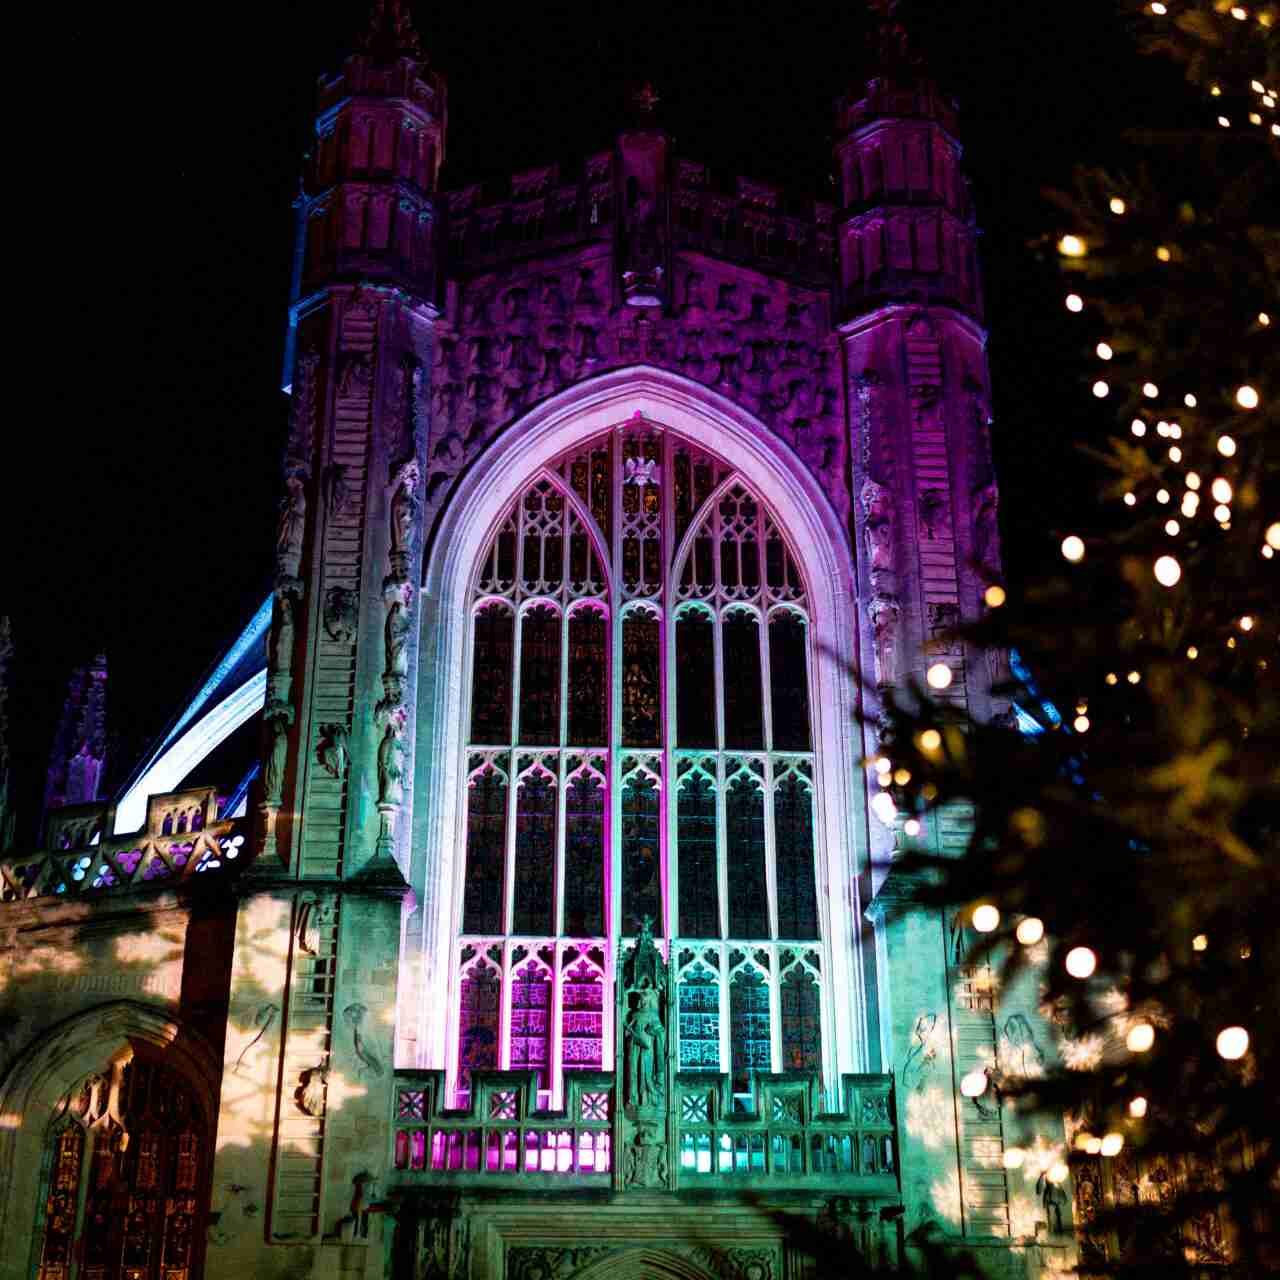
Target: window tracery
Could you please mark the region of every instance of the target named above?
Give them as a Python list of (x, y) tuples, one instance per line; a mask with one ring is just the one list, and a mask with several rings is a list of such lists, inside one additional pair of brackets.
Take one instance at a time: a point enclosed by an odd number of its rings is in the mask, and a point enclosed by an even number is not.
[(730, 1070), (739, 1091), (752, 1070), (823, 1069), (823, 941), (819, 925), (809, 624), (805, 580), (770, 506), (723, 459), (638, 417), (580, 444), (534, 474), (498, 520), (474, 578), (465, 858), (460, 895), (462, 961), (456, 966), (457, 1087), (479, 1067), (537, 1069), (541, 1087), (559, 1093), (565, 1071), (612, 1062), (611, 943), (637, 933), (646, 917), (665, 944), (698, 940), (697, 972), (682, 966), (678, 989), (679, 1059), (683, 1070)]
[(127, 1054), (87, 1077), (61, 1103), (49, 1134), (37, 1232), (36, 1280), (68, 1280), (73, 1274), (86, 1280), (189, 1280), (206, 1214), (210, 1155), (206, 1117), (183, 1076), (149, 1059)]

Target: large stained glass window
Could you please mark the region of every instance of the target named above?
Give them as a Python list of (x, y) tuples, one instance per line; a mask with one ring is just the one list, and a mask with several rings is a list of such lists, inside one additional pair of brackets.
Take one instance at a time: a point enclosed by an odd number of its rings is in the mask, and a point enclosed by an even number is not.
[(197, 1257), (196, 1243), (206, 1230), (211, 1149), (207, 1121), (191, 1087), (179, 1073), (139, 1055), (113, 1061), (87, 1077), (62, 1100), (49, 1140), (37, 1227), (36, 1280), (70, 1280), (72, 1274), (97, 1280), (190, 1280)]
[(770, 504), (721, 458), (653, 423), (634, 418), (575, 447), (528, 479), (500, 519), (473, 581), (463, 864), (458, 880), (461, 960), (454, 967), (454, 1085), (460, 1090), (477, 1067), (528, 1068), (558, 1097), (567, 1071), (611, 1065), (612, 989), (619, 939), (633, 937), (647, 918), (678, 969), (678, 1063), (686, 1070), (727, 1070), (743, 1089), (752, 1070), (823, 1069), (824, 941), (818, 930), (819, 852), (810, 671), (813, 654), (804, 576)]

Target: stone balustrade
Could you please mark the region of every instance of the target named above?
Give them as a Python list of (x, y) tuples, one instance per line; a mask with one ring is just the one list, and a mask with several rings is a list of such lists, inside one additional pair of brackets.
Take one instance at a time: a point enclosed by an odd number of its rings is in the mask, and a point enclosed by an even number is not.
[(224, 873), (249, 858), (247, 819), (219, 818), (217, 792), (211, 787), (149, 796), (146, 825), (137, 833), (121, 836), (110, 835), (114, 824), (113, 806), (101, 803), (72, 806), (54, 811), (47, 824), (45, 849), (27, 854), (9, 854), (0, 860), (0, 905), (43, 897), (83, 898), (106, 891), (118, 892), (150, 887), (168, 888), (197, 874)]

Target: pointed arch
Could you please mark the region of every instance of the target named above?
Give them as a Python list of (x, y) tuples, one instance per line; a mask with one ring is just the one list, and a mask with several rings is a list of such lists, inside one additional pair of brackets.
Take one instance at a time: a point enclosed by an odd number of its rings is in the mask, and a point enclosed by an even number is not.
[(717, 1280), (713, 1273), (704, 1269), (684, 1253), (652, 1246), (644, 1246), (611, 1253), (587, 1265), (573, 1275), (569, 1280)]
[[(543, 403), (510, 427), (469, 468), (441, 519), (425, 571), (420, 706), (412, 885), (432, 917), (425, 922), (423, 968), (432, 975), (419, 1007), (402, 1015), (419, 1021), (418, 1045), (439, 1047), (440, 1060), (421, 1063), (443, 1067), (454, 956), (450, 958), (465, 867), (457, 851), (464, 846), (467, 706), (471, 676), (467, 619), (474, 601), (472, 573), (503, 520), (509, 518), (513, 497), (592, 441), (648, 422), (681, 447), (711, 454), (725, 469), (677, 519), (675, 544), (687, 550), (697, 525), (705, 521), (714, 495), (729, 492), (720, 479), (730, 474), (763, 506), (797, 562), (796, 579), (809, 625), (812, 747), (819, 757), (815, 812), (822, 937), (833, 940), (829, 980), (840, 993), (823, 1046), (827, 1076), (867, 1067), (862, 969), (855, 952), (860, 912), (856, 889), (865, 849), (854, 737), (855, 691), (848, 672), (856, 666), (852, 563), (846, 533), (824, 494), (790, 447), (737, 405), (681, 376), (637, 365), (580, 384)], [(624, 588), (610, 593), (609, 645), (622, 644), (624, 620), (637, 606), (655, 612), (664, 646), (674, 643), (674, 623), (662, 594)], [(784, 591), (763, 596), (757, 627), (767, 637), (769, 608), (790, 598)], [(636, 743), (625, 750), (657, 758), (665, 748)], [(625, 780), (620, 773), (609, 781), (619, 796)], [(611, 544), (620, 537), (617, 527), (605, 531)], [(675, 691), (664, 687), (660, 696), (669, 703)], [(637, 471), (651, 463), (627, 459)], [(608, 821), (626, 822), (620, 809)]]

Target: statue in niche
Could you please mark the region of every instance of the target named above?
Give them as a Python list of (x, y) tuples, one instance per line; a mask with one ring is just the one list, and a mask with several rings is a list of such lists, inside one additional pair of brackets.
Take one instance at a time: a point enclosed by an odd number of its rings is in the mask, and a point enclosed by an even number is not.
[(408, 593), (396, 592), (387, 611), (384, 627), (385, 657), (385, 675), (401, 677), (407, 676), (408, 664), (408, 644), (412, 621), (405, 597)]
[(664, 1071), (666, 1054), (666, 1033), (659, 1011), (659, 994), (656, 989), (646, 988), (633, 993), (633, 1005), (625, 1024), (627, 1051), (627, 1102), (639, 1110), (651, 1110), (660, 1105), (665, 1089)]
[(106, 1114), (109, 1084), (107, 1077), (95, 1072), (86, 1079), (83, 1086), (81, 1114), (86, 1124), (91, 1125)]
[(323, 623), (327, 635), (337, 643), (350, 644), (354, 638), (357, 628), (357, 595), (352, 589), (341, 586), (333, 586), (328, 589), (325, 596)]
[(395, 711), (388, 716), (385, 730), (377, 751), (377, 763), (380, 806), (398, 807), (403, 801), (404, 759), (404, 748), (400, 735), (403, 725), (403, 711)]
[(391, 552), (407, 556), (410, 551), (417, 508), (416, 493), (420, 475), (416, 461), (410, 461), (402, 467), (390, 506), (390, 520)]
[(272, 700), (268, 705), (263, 717), (268, 727), (269, 741), (264, 762), (263, 773), (265, 801), (268, 805), (275, 806), (279, 804), (282, 796), (288, 749), (288, 731), (293, 722), (294, 714), (292, 706), (279, 700)]
[(345, 725), (335, 723), (320, 725), (320, 740), (317, 750), (317, 759), (322, 768), (334, 778), (340, 780), (345, 776), (348, 764), (349, 748), (349, 734)]
[(274, 593), (273, 616), (269, 635), (268, 658), (273, 672), (284, 674), (291, 670), (294, 641), (294, 596), (288, 589), (277, 588)]
[(898, 676), (897, 658), (900, 606), (896, 596), (878, 595), (872, 598), (869, 612), (875, 641), (874, 653), (877, 684), (881, 687), (896, 684)]
[(296, 579), (299, 575), (305, 530), (307, 502), (305, 488), (305, 475), (295, 469), (286, 476), (286, 496), (281, 499), (277, 535), (277, 561), (281, 576)]
[(1047, 1175), (1047, 1171), (1042, 1171), (1037, 1179), (1036, 1192), (1040, 1197), (1049, 1232), (1058, 1236), (1065, 1232), (1063, 1212), (1067, 1202), (1066, 1195), (1061, 1186), (1051, 1181)]
[(372, 380), (369, 356), (362, 352), (344, 352), (339, 355), (339, 369), (338, 386), (339, 394), (344, 397), (367, 394)]
[(936, 1033), (938, 1016), (934, 1011), (920, 1015), (917, 1019), (912, 1034), (912, 1042), (904, 1061), (902, 1072), (903, 1087), (915, 1092), (921, 1092), (935, 1069), (937, 1056)]

